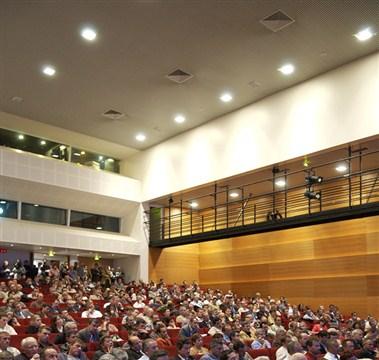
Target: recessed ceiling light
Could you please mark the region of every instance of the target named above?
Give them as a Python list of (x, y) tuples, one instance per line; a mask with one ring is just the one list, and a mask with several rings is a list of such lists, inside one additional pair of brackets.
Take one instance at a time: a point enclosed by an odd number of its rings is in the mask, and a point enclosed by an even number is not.
[(231, 192), (229, 195), (230, 197), (235, 198), (239, 197), (239, 193), (237, 192)]
[(197, 202), (193, 201), (191, 202), (190, 203), (190, 207), (195, 208), (197, 208), (199, 204)]
[(0, 204), (6, 204), (6, 201), (4, 200), (2, 200), (1, 199)]
[(286, 64), (277, 69), (283, 74), (285, 75), (289, 75), (293, 73), (295, 69), (294, 65), (290, 64)]
[(370, 28), (366, 28), (353, 35), (360, 41), (366, 41), (373, 37), (375, 35), (371, 30)]
[(112, 158), (108, 158), (107, 161), (112, 162), (114, 162), (114, 159)]
[(46, 146), (46, 141), (45, 140), (41, 140), (40, 143), (40, 145), (44, 146), (45, 144)]
[(86, 27), (81, 30), (81, 35), (85, 40), (90, 41), (94, 41), (96, 39), (97, 35), (96, 31), (92, 28), (88, 27)]
[(341, 164), (337, 165), (335, 169), (337, 169), (335, 170), (339, 172), (343, 172), (347, 171), (348, 168), (346, 164)]
[(50, 76), (50, 77), (55, 75), (56, 71), (56, 70), (53, 66), (49, 65), (43, 67), (42, 71), (45, 75)]
[(135, 139), (140, 142), (142, 142), (146, 140), (146, 136), (142, 133), (140, 133), (136, 135)]
[(34, 207), (39, 207), (39, 204), (34, 204)]
[(98, 159), (100, 161), (102, 161), (103, 160), (103, 156), (99, 156)]
[(285, 180), (283, 179), (279, 179), (275, 181), (275, 184), (280, 187), (284, 187), (286, 184)]
[(82, 154), (75, 152), (72, 154), (75, 156), (80, 156)]
[(185, 122), (186, 119), (185, 116), (184, 116), (180, 114), (176, 115), (174, 119), (176, 123), (180, 124)]
[(233, 97), (230, 93), (223, 93), (219, 98), (221, 101), (226, 103), (232, 101)]
[(97, 226), (96, 229), (97, 230), (101, 230), (104, 229), (100, 226)]
[(65, 150), (66, 148), (66, 146), (64, 145), (60, 145), (59, 148), (61, 151)]
[(20, 140), (24, 140), (24, 138), (25, 138), (23, 134), (20, 134), (16, 137)]

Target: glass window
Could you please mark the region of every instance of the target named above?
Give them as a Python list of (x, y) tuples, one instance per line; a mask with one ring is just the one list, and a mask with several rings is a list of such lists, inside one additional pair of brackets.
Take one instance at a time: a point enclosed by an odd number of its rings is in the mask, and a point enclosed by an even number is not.
[(69, 156), (68, 147), (67, 145), (62, 144), (25, 134), (4, 129), (0, 129), (0, 145), (22, 150), (25, 151), (67, 161)]
[(17, 203), (16, 201), (12, 201), (4, 199), (0, 199), (0, 217), (11, 218), (17, 219), (17, 207), (18, 209)]
[(75, 163), (91, 167), (98, 170), (100, 169), (109, 171), (119, 173), (119, 160), (113, 158), (105, 155), (93, 153), (91, 152), (85, 151), (81, 149), (73, 147), (71, 157), (71, 161)]
[(69, 161), (99, 170), (104, 170), (119, 173), (120, 161), (109, 156), (90, 152), (64, 144), (36, 137), (23, 133), (0, 128), (0, 146), (4, 146), (29, 152), (61, 160)]
[(63, 225), (67, 225), (67, 210), (63, 209), (56, 208), (44, 206), (38, 204), (34, 204), (22, 203), (21, 215), (21, 219), (24, 220), (40, 222), (54, 224)]
[(70, 218), (70, 226), (86, 228), (114, 232), (120, 232), (120, 218), (106, 216), (87, 213), (72, 210)]

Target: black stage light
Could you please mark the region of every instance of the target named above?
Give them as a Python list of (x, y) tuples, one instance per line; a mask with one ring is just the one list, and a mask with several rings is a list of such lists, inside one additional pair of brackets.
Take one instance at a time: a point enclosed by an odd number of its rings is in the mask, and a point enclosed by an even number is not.
[(322, 183), (323, 179), (324, 178), (320, 176), (310, 175), (305, 177), (306, 184), (310, 185), (320, 183)]
[(315, 192), (308, 190), (304, 193), (304, 195), (305, 197), (309, 199), (313, 199), (320, 200), (321, 198), (321, 193), (319, 192)]

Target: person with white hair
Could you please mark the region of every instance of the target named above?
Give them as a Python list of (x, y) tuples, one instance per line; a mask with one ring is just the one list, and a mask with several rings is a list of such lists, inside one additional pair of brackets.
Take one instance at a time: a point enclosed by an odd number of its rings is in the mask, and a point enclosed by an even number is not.
[(39, 350), (38, 344), (37, 340), (33, 337), (25, 337), (21, 342), (21, 354), (17, 355), (14, 360), (39, 360), (40, 356), (38, 352)]

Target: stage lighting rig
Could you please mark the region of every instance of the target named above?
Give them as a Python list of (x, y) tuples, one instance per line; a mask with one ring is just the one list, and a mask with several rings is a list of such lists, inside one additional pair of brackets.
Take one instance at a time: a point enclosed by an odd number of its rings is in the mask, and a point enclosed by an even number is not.
[(310, 186), (311, 185), (315, 184), (319, 184), (323, 182), (323, 177), (314, 175), (309, 175), (305, 177), (306, 184)]
[(304, 195), (306, 198), (312, 200), (310, 199), (320, 200), (321, 198), (321, 192), (316, 192), (308, 190), (306, 191), (305, 191)]

